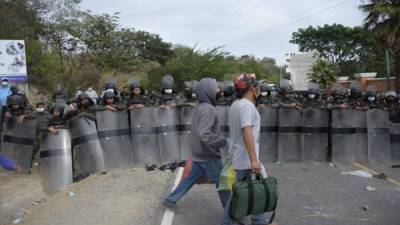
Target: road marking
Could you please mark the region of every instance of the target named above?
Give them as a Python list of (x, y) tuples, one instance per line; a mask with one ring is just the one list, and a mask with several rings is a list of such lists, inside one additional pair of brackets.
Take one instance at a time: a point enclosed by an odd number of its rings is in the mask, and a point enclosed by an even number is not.
[[(166, 209), (163, 216), (161, 223), (161, 225), (172, 225), (174, 216), (174, 212), (167, 208)], [(184, 168), (180, 167), (177, 174), (174, 185), (171, 192), (178, 186), (181, 180), (183, 173)]]
[[(376, 175), (380, 174), (380, 173), (364, 165), (362, 165), (356, 162), (353, 162), (353, 165), (360, 168), (365, 170), (369, 172), (374, 175)], [(388, 177), (387, 176), (387, 181), (388, 181), (393, 184), (399, 187), (400, 187), (400, 182), (392, 178)]]

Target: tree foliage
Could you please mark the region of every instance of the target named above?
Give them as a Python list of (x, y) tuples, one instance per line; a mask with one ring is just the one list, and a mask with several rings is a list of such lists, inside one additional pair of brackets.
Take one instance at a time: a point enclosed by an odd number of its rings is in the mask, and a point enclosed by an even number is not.
[(311, 71), (308, 75), (309, 80), (318, 84), (322, 90), (326, 90), (328, 88), (336, 81), (339, 70), (338, 66), (335, 64), (326, 60), (321, 59), (317, 59), (315, 63), (313, 65)]
[(119, 22), (119, 13), (111, 14), (95, 14), (89, 11), (82, 11), (79, 6), (81, 0), (0, 0), (0, 24), (2, 28), (0, 39), (24, 39), (26, 43), (29, 79), (31, 83), (45, 90), (52, 90), (58, 83), (72, 91), (77, 87), (91, 85), (96, 88), (100, 88), (110, 77), (116, 77), (120, 84), (124, 84), (133, 78), (140, 79), (151, 88), (159, 88), (161, 77), (168, 73), (174, 75), (178, 89), (185, 80), (200, 79), (205, 76), (210, 76), (219, 80), (230, 79), (241, 72), (254, 72), (261, 78), (277, 83), (280, 68), (276, 66), (275, 60), (270, 58), (257, 59), (252, 56), (235, 57), (224, 51), (219, 47), (204, 51), (191, 47), (175, 45), (164, 41), (159, 35), (127, 27), (122, 27)]
[(292, 34), (291, 43), (298, 44), (300, 51), (310, 51), (317, 50), (320, 57), (333, 63), (339, 66), (341, 76), (342, 75), (351, 75), (357, 72), (366, 72), (371, 71), (378, 72), (378, 75), (383, 76), (384, 74), (384, 50), (376, 39), (375, 35), (365, 31), (362, 27), (347, 27), (340, 24), (327, 25), (315, 27), (302, 28)]
[(390, 50), (394, 56), (395, 60), (395, 67), (396, 87), (398, 94), (400, 91), (400, 0), (369, 0), (367, 4), (360, 5), (360, 9), (367, 15), (364, 21), (364, 27), (376, 35), (383, 46)]

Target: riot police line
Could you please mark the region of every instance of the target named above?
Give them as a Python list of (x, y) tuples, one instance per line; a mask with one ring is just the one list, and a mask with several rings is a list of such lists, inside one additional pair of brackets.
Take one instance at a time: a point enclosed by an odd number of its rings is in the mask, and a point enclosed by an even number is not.
[[(162, 164), (185, 160), (190, 156), (190, 127), (192, 106), (184, 106), (175, 108), (163, 109), (150, 107), (134, 110), (113, 112), (108, 110), (96, 112), (96, 120), (92, 120), (84, 116), (77, 116), (68, 121), (66, 129), (61, 129), (58, 134), (47, 133), (41, 138), (40, 151), (40, 172), (45, 184), (48, 188), (58, 188), (72, 183), (72, 168), (77, 167), (81, 173), (92, 173), (106, 171), (111, 169), (135, 167), (147, 164)], [(397, 148), (399, 143), (400, 126), (389, 122), (387, 112), (382, 110), (359, 111), (350, 109), (342, 110), (330, 110), (318, 108), (305, 108), (300, 110), (288, 108), (268, 108), (259, 110), (261, 117), (260, 157), (263, 162), (298, 162), (305, 161), (349, 163), (355, 161), (369, 163), (391, 163), (391, 148)], [(14, 159), (22, 166), (23, 171), (27, 172), (30, 166), (35, 132), (36, 121), (28, 119), (20, 123), (13, 120), (6, 120), (3, 125), (2, 152)], [(229, 136), (229, 126), (226, 122), (229, 114), (229, 107), (217, 106), (220, 124), (221, 135)]]
[[(9, 111), (13, 116), (5, 119), (3, 123), (1, 151), (19, 162), (24, 172), (29, 171), (36, 147), (40, 146), (40, 171), (45, 188), (50, 190), (61, 189), (72, 182), (74, 175), (87, 174), (118, 168), (126, 168), (152, 164), (164, 164), (187, 159), (190, 155), (190, 146), (191, 114), (195, 99), (189, 87), (194, 84), (186, 81), (185, 100), (179, 104), (172, 93), (173, 77), (169, 75), (163, 78), (163, 94), (160, 98), (159, 107), (151, 107), (147, 104), (139, 82), (132, 82), (131, 89), (133, 94), (126, 104), (114, 84), (106, 87), (98, 106), (94, 105), (90, 97), (85, 94), (79, 95), (75, 103), (65, 101), (65, 97), (57, 98), (52, 109), (61, 112), (60, 120), (52, 118), (44, 129), (39, 129), (42, 117), (26, 116), (24, 120), (18, 121), (20, 116), (26, 114), (21, 108), (13, 109), (14, 105), (24, 105), (23, 99), (17, 95), (10, 96)], [(304, 98), (294, 98), (293, 91), (287, 80), (282, 80), (279, 87), (279, 96), (273, 95), (274, 90), (262, 83), (260, 87), (261, 94), (256, 103), (261, 115), (260, 157), (263, 162), (289, 162), (312, 161), (324, 162), (329, 161), (344, 163), (355, 161), (371, 163), (390, 163), (391, 152), (399, 152), (400, 142), (400, 126), (389, 121), (388, 110), (376, 106), (375, 102), (367, 103), (361, 100), (359, 85), (352, 85), (350, 99), (345, 101), (343, 86), (333, 85), (330, 98), (325, 103), (316, 85), (311, 82)], [(234, 101), (233, 95), (217, 96), (217, 110), (221, 136), (229, 137), (229, 102)], [(387, 96), (389, 106), (399, 105), (393, 102), (396, 96), (392, 94)], [(222, 93), (229, 89), (220, 87)], [(57, 132), (53, 132), (52, 127), (56, 127)]]

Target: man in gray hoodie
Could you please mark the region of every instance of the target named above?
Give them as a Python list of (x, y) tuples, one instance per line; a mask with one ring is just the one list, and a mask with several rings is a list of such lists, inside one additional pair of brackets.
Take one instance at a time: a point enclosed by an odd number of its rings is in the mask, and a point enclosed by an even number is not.
[[(194, 86), (194, 92), (198, 100), (198, 104), (195, 105), (193, 112), (191, 134), (191, 147), (193, 164), (190, 173), (164, 201), (163, 203), (166, 207), (173, 208), (176, 206), (177, 201), (185, 195), (197, 181), (201, 176), (206, 175), (218, 188), (219, 182), (219, 175), (222, 168), (222, 164), (219, 149), (221, 147), (228, 146), (228, 140), (221, 136), (217, 136), (218, 125), (217, 112), (215, 107), (217, 90), (217, 83), (215, 79), (208, 78), (204, 78)], [(229, 197), (229, 192), (225, 191), (219, 191), (218, 193), (223, 207), (225, 207)]]

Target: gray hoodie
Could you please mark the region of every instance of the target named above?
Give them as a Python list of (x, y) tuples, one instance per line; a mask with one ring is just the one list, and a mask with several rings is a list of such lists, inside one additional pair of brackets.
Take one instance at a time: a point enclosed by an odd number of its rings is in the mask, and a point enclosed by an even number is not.
[(194, 92), (196, 95), (198, 102), (194, 108), (193, 112), (191, 134), (192, 134), (191, 145), (192, 156), (194, 161), (205, 161), (220, 158), (219, 148), (225, 146), (227, 142), (225, 138), (216, 134), (218, 129), (218, 123), (217, 112), (215, 107), (216, 99), (216, 89), (217, 85), (216, 80), (209, 78), (204, 78), (199, 82), (198, 82), (194, 88)]

